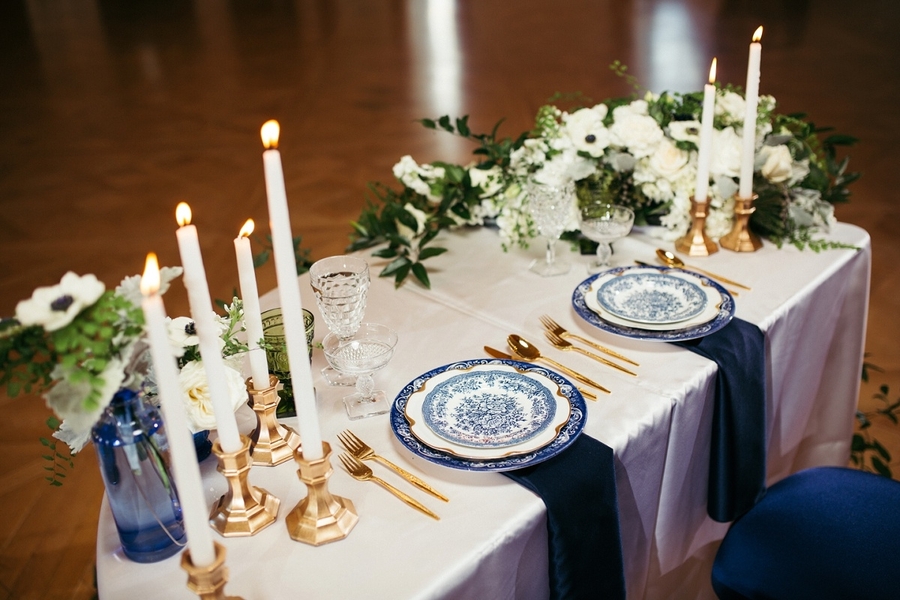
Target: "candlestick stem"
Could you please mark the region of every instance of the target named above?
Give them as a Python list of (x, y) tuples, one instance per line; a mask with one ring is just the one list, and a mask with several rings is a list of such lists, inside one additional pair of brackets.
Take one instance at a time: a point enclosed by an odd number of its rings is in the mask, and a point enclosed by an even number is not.
[(709, 204), (706, 202), (697, 202), (693, 196), (691, 199), (691, 210), (692, 222), (691, 227), (686, 235), (676, 240), (675, 247), (677, 251), (688, 254), (690, 256), (707, 256), (718, 251), (718, 246), (713, 240), (709, 238), (705, 232), (705, 222), (708, 215)]
[(737, 252), (754, 252), (761, 248), (763, 244), (759, 237), (749, 229), (749, 220), (755, 209), (753, 205), (758, 195), (754, 194), (750, 198), (735, 197), (734, 222), (732, 230), (719, 240), (720, 247)]
[(282, 463), (292, 458), (295, 451), (299, 450), (301, 442), (299, 435), (292, 429), (277, 422), (276, 417), (277, 408), (280, 400), (277, 391), (278, 377), (269, 374), (268, 381), (268, 386), (261, 389), (254, 389), (255, 385), (251, 377), (246, 380), (250, 406), (256, 414), (257, 420), (257, 427), (250, 435), (251, 443), (250, 452), (253, 458), (253, 464), (263, 466), (274, 466)]
[(250, 438), (242, 435), (240, 439), (243, 445), (241, 449), (234, 453), (224, 452), (218, 440), (213, 444), (213, 451), (219, 459), (218, 469), (228, 481), (229, 489), (215, 504), (210, 515), (210, 525), (224, 537), (252, 536), (275, 521), (280, 503), (278, 498), (261, 488), (249, 485), (248, 475), (252, 464), (250, 454)]
[(213, 563), (204, 567), (198, 567), (193, 564), (190, 554), (190, 550), (186, 550), (182, 553), (181, 566), (188, 574), (188, 580), (187, 587), (203, 600), (244, 600), (238, 596), (226, 596), (224, 588), (228, 580), (229, 571), (225, 564), (226, 549), (221, 544), (215, 543), (215, 559)]
[(324, 456), (320, 459), (306, 460), (301, 453), (295, 453), (295, 459), (298, 465), (298, 476), (308, 489), (308, 493), (286, 517), (286, 522), (289, 534), (294, 540), (310, 544), (315, 546), (342, 539), (348, 535), (358, 521), (358, 516), (352, 502), (348, 499), (338, 496), (332, 495), (328, 489), (327, 483), (333, 472), (330, 462), (331, 450), (329, 443), (323, 441), (322, 445)]

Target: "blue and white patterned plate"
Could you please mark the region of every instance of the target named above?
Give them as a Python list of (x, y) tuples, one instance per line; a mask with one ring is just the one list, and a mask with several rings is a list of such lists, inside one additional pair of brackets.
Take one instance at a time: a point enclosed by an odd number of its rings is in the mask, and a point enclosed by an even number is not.
[(572, 296), (573, 307), (578, 315), (592, 325), (610, 333), (633, 339), (651, 341), (672, 342), (689, 340), (703, 337), (721, 329), (734, 317), (735, 309), (734, 299), (726, 289), (716, 282), (699, 274), (677, 270), (673, 270), (678, 276), (694, 278), (708, 294), (715, 293), (720, 299), (708, 304), (704, 312), (699, 316), (681, 323), (666, 325), (643, 325), (636, 323), (632, 326), (628, 326), (626, 321), (617, 319), (611, 314), (608, 318), (592, 310), (588, 296), (592, 294), (591, 288), (599, 278), (613, 276), (631, 271), (653, 271), (666, 272), (671, 270), (666, 267), (644, 266), (626, 266), (614, 268), (590, 277), (579, 284), (575, 289)]
[[(575, 386), (565, 378), (551, 370), (533, 364), (509, 360), (487, 358), (462, 361), (441, 366), (418, 377), (403, 387), (394, 400), (390, 413), (391, 428), (398, 439), (405, 447), (418, 456), (436, 464), (462, 470), (488, 472), (513, 470), (537, 464), (551, 458), (572, 444), (583, 429), (586, 417), (585, 400)], [(441, 376), (448, 379), (454, 375), (476, 369), (507, 370), (550, 381), (556, 389), (558, 406), (568, 404), (569, 416), (556, 432), (552, 425), (546, 429), (554, 434), (549, 443), (529, 451), (503, 456), (503, 452), (510, 449), (481, 449), (471, 448), (466, 451), (498, 453), (502, 455), (489, 458), (467, 458), (437, 449), (425, 443), (414, 434), (405, 414), (412, 395), (417, 397), (413, 401), (424, 400), (425, 393), (421, 393), (432, 379)], [(453, 450), (458, 451), (465, 448), (457, 445)]]
[(702, 313), (707, 304), (707, 296), (699, 286), (690, 281), (661, 272), (635, 272), (609, 278), (597, 288), (596, 298), (600, 306), (610, 313), (624, 319), (646, 324), (667, 324), (676, 323), (690, 319)]

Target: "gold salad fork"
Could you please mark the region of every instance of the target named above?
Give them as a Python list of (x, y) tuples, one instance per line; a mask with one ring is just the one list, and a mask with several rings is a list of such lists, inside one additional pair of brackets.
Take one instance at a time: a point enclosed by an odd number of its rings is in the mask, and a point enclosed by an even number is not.
[(370, 468), (354, 457), (343, 452), (339, 457), (347, 472), (354, 478), (361, 481), (371, 481), (377, 483), (392, 493), (407, 504), (413, 507), (436, 520), (441, 520), (438, 515), (413, 498), (381, 479), (375, 476)]
[(564, 340), (553, 332), (546, 331), (545, 336), (552, 345), (558, 349), (566, 351), (573, 350), (600, 362), (606, 365), (617, 369), (632, 376), (637, 376), (637, 374), (596, 354), (578, 347)]
[(345, 430), (342, 432), (338, 433), (338, 438), (346, 449), (357, 459), (362, 461), (369, 460), (374, 460), (393, 470), (408, 481), (430, 494), (446, 502), (450, 501), (447, 497), (433, 489), (430, 485), (397, 465), (375, 453), (374, 450), (349, 430)]
[(636, 366), (640, 366), (638, 363), (609, 348), (605, 347), (579, 335), (569, 332), (547, 315), (541, 315), (540, 320), (545, 328), (561, 338), (572, 338), (592, 347), (604, 353)]

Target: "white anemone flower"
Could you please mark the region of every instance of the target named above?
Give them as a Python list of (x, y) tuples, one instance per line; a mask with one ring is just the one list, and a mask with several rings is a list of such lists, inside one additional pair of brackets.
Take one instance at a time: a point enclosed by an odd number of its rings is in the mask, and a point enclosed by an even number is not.
[(66, 272), (58, 285), (37, 288), (30, 299), (18, 302), (16, 309), (16, 319), (25, 326), (39, 325), (47, 331), (54, 331), (66, 326), (84, 309), (94, 304), (101, 297), (105, 290), (105, 285), (92, 274), (79, 276), (73, 272)]

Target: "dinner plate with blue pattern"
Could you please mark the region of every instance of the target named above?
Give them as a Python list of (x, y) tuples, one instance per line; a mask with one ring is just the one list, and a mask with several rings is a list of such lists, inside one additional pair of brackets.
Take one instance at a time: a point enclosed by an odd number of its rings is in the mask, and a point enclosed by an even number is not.
[[(461, 361), (438, 367), (414, 379), (401, 389), (393, 403), (390, 414), (391, 427), (398, 440), (409, 450), (422, 458), (447, 467), (472, 471), (504, 471), (522, 468), (543, 462), (567, 448), (583, 430), (586, 414), (585, 399), (568, 379), (550, 370), (534, 364), (510, 360), (488, 358)], [(459, 415), (471, 408), (476, 421), (482, 419), (499, 429), (499, 443), (493, 441), (493, 434), (480, 439), (483, 428), (462, 418), (453, 418), (435, 427), (441, 429), (442, 437), (426, 425), (425, 411), (439, 413), (448, 411), (448, 407), (466, 407)], [(485, 395), (492, 396), (494, 400), (513, 397), (514, 403), (506, 403), (501, 411), (503, 418), (496, 420), (489, 410), (478, 405)], [(430, 394), (432, 399), (429, 409), (424, 406)], [(514, 390), (504, 393), (504, 386), (511, 386)], [(517, 415), (512, 421), (507, 418), (509, 413)], [(457, 435), (457, 442), (446, 439)], [(448, 402), (439, 407), (446, 397)]]
[(662, 272), (630, 272), (606, 279), (596, 290), (596, 299), (601, 307), (614, 315), (627, 320), (644, 324), (671, 324), (688, 320), (701, 314), (707, 305), (707, 296), (700, 286), (689, 280)]
[[(674, 342), (700, 338), (719, 330), (730, 322), (735, 313), (734, 299), (728, 291), (714, 280), (696, 273), (656, 266), (624, 266), (614, 268), (592, 276), (581, 282), (573, 291), (572, 300), (573, 308), (579, 316), (592, 325), (602, 330), (628, 338), (649, 341)], [(597, 288), (610, 278), (634, 272), (643, 273), (667, 273), (697, 283), (707, 296), (707, 305), (700, 314), (687, 320), (666, 324), (639, 323), (621, 318), (607, 311), (600, 306), (596, 296)]]

